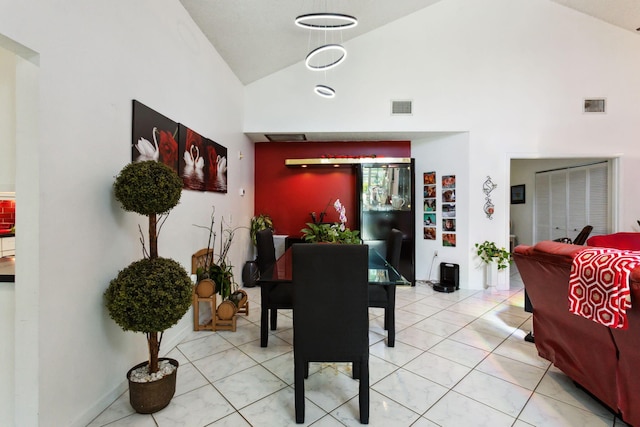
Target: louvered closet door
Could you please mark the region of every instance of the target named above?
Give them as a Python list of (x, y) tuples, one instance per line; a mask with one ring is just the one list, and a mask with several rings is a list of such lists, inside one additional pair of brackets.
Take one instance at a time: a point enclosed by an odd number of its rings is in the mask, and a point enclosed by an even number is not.
[(568, 196), (567, 179), (567, 173), (565, 169), (561, 171), (554, 171), (550, 172), (551, 200), (551, 213), (550, 217), (551, 223), (550, 225), (551, 233), (550, 239), (554, 239), (567, 237)]
[(536, 173), (535, 182), (535, 242), (566, 237), (574, 239), (583, 227), (591, 224), (594, 228), (591, 234), (607, 234), (609, 221), (608, 214), (609, 210), (608, 187), (608, 162), (593, 165)]
[(607, 164), (593, 166), (589, 169), (588, 194), (589, 195), (587, 203), (589, 215), (589, 224), (594, 227), (592, 235), (609, 233), (609, 203), (608, 180), (608, 169)]
[(535, 174), (535, 209), (534, 213), (535, 217), (535, 240), (536, 242), (550, 239), (551, 233), (551, 224), (550, 220), (551, 214), (551, 197), (550, 174), (540, 173)]
[(569, 170), (567, 175), (568, 181), (568, 194), (567, 201), (569, 206), (567, 220), (567, 226), (568, 230), (566, 236), (573, 240), (583, 227), (588, 224), (588, 199), (589, 195), (587, 178), (589, 172), (584, 168), (574, 168)]

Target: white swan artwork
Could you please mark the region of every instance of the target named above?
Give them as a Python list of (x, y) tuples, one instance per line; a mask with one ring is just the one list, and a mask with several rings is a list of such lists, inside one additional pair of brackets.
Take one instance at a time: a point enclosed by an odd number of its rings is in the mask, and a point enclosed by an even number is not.
[(214, 188), (218, 191), (226, 191), (227, 189), (226, 175), (227, 169), (227, 160), (226, 156), (222, 156), (218, 155), (216, 163), (217, 165), (217, 170), (215, 183)]
[(151, 144), (151, 142), (141, 136), (135, 146), (139, 153), (140, 153), (136, 160), (137, 162), (150, 160), (157, 161), (159, 160), (159, 156), (160, 154), (156, 137), (157, 128), (155, 126), (152, 133), (155, 146)]
[(204, 184), (204, 158), (200, 156), (200, 152), (198, 147), (194, 145), (187, 151), (185, 151), (183, 156), (185, 163), (185, 167), (183, 172), (183, 176), (188, 184), (189, 188), (196, 189), (202, 189)]

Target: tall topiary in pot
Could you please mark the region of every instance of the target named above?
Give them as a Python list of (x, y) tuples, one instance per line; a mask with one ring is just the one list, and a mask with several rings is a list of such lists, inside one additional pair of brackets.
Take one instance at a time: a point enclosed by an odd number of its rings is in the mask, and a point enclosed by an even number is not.
[[(188, 310), (191, 304), (193, 285), (185, 269), (173, 259), (159, 257), (157, 245), (158, 231), (170, 210), (179, 203), (183, 182), (174, 171), (164, 164), (153, 161), (133, 162), (125, 166), (116, 178), (114, 185), (115, 196), (125, 211), (132, 211), (148, 217), (149, 252), (147, 251), (142, 237), (144, 259), (134, 262), (120, 272), (111, 282), (104, 294), (107, 308), (112, 319), (126, 331), (143, 332), (146, 336), (149, 353), (149, 360), (134, 367), (128, 374), (131, 405), (138, 413), (155, 413), (167, 405), (175, 392), (175, 379), (178, 362), (170, 358), (160, 370), (159, 353), (163, 331), (176, 324)], [(147, 367), (152, 380), (145, 383), (133, 381), (130, 377), (135, 368), (142, 370)]]

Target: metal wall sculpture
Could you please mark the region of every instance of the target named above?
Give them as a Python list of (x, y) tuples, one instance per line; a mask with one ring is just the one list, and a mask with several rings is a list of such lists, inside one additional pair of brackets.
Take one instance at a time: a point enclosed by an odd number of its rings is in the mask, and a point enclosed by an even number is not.
[(493, 183), (489, 175), (483, 184), (483, 191), (485, 195), (485, 203), (483, 209), (488, 219), (493, 219), (492, 216), (494, 213), (494, 205), (490, 197), (490, 193), (497, 187), (497, 184)]

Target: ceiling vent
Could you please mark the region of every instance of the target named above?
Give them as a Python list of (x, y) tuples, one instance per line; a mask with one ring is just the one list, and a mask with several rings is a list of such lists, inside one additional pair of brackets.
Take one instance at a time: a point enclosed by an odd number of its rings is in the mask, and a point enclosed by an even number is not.
[(391, 115), (412, 115), (412, 100), (391, 100)]
[(594, 98), (592, 99), (584, 99), (583, 106), (583, 113), (606, 113), (606, 98)]

